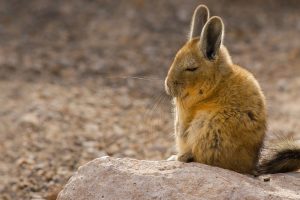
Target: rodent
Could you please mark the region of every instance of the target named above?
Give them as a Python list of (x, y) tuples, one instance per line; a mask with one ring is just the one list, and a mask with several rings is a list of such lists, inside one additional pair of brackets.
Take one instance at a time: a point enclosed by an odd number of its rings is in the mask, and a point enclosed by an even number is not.
[(300, 168), (300, 145), (294, 140), (282, 140), (272, 146), (273, 154), (263, 158), (260, 155), (264, 145), (264, 140), (267, 127), (266, 100), (257, 80), (249, 71), (233, 63), (227, 48), (223, 45), (224, 25), (221, 17), (215, 16), (210, 18), (208, 8), (204, 5), (199, 5), (193, 14), (189, 38), (185, 45), (178, 51), (166, 77), (165, 84), (166, 93), (173, 97), (175, 108), (175, 135), (178, 154), (168, 159), (186, 162), (197, 162), (232, 170), (241, 173), (257, 175), (268, 173), (275, 173), (293, 171)]

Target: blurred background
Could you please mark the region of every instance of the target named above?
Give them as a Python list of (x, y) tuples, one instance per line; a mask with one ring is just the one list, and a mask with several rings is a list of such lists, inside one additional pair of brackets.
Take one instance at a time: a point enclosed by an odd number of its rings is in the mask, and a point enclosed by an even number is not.
[(269, 118), (269, 130), (268, 139), (277, 134), (299, 137), (300, 121), (300, 2), (296, 0), (268, 0), (264, 1), (220, 0), (199, 1), (193, 0), (122, 0), (116, 1), (102, 0), (70, 1), (48, 0), (0, 0), (0, 199), (55, 199), (57, 193), (79, 166), (93, 159), (104, 155), (155, 160), (165, 159), (174, 152), (172, 108), (170, 98), (164, 94), (164, 78), (176, 52), (186, 42), (192, 13), (196, 6), (203, 2), (210, 8), (212, 15), (218, 15), (223, 18), (226, 30), (225, 41), (235, 63), (245, 67), (257, 77), (267, 97)]

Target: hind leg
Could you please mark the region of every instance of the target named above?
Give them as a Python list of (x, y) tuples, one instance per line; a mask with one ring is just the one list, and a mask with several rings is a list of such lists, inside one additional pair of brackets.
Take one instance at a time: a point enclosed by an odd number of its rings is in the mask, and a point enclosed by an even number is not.
[(194, 157), (192, 153), (189, 152), (178, 156), (177, 159), (179, 161), (184, 162), (188, 162), (186, 163), (190, 162), (193, 162), (194, 161)]

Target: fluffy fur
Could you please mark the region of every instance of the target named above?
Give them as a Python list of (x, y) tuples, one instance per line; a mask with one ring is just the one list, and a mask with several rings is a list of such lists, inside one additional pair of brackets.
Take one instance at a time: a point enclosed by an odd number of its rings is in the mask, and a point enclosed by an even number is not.
[(300, 169), (300, 141), (296, 141), (292, 139), (283, 138), (278, 140), (275, 143), (271, 143), (267, 145), (262, 150), (261, 158), (259, 163), (258, 164), (256, 172), (256, 175), (264, 174), (269, 173), (281, 173), (293, 171)]
[[(237, 65), (233, 64), (229, 54), (226, 48), (223, 44), (224, 30), (224, 26), (221, 18), (217, 17), (208, 18), (209, 14), (206, 6), (199, 6), (195, 11), (192, 19), (191, 36), (187, 42), (178, 52), (170, 68), (165, 81), (166, 92), (173, 97), (175, 106), (175, 132), (176, 144), (178, 152), (176, 159), (183, 162), (188, 162), (193, 161), (237, 171), (237, 172), (253, 174), (258, 173), (271, 173), (294, 170), (299, 168), (299, 147), (292, 148), (286, 145), (277, 151), (275, 155), (266, 159), (257, 167), (260, 152), (263, 142), (266, 130), (266, 119), (265, 98), (261, 89), (258, 83), (251, 73)], [(202, 22), (206, 22), (203, 27)]]

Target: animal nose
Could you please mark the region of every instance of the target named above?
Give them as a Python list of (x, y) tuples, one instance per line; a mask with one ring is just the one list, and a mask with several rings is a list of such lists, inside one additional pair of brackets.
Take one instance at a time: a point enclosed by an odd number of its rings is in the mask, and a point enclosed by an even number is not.
[(166, 82), (166, 86), (169, 88), (172, 86), (171, 81), (167, 80)]

